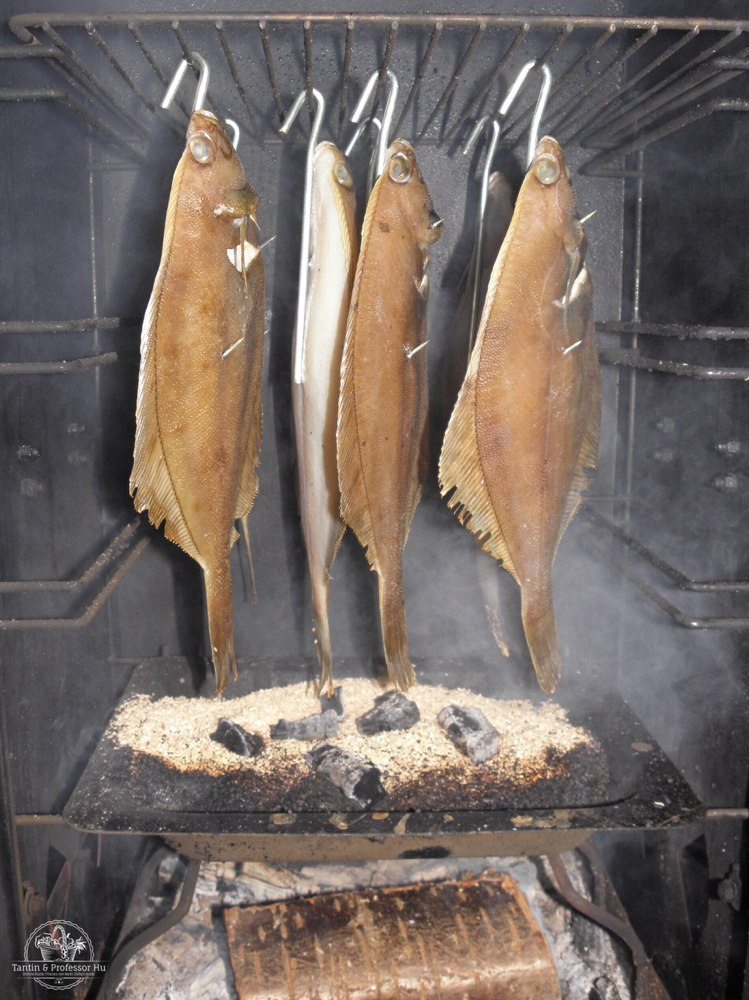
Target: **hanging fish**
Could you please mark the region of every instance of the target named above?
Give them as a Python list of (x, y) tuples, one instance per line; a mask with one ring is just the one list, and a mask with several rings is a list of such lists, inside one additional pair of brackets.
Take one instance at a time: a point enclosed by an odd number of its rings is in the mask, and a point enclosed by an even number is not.
[(415, 680), (408, 650), (402, 580), (402, 555), (414, 511), (422, 491), (428, 456), (427, 413), (426, 326), (428, 246), (440, 238), (442, 221), (437, 217), (410, 144), (398, 138), (389, 146), (384, 169), (374, 187), (367, 205), (344, 348), (338, 418), (338, 463), (342, 515), (364, 546), (371, 567), (378, 572), (380, 613), (386, 661), (390, 675), (398, 687), (406, 690)]
[(257, 489), (257, 468), (261, 431), (264, 268), (256, 245), (247, 237), (248, 219), (256, 232), (257, 195), (247, 183), (242, 167), (222, 124), (207, 110), (193, 112), (188, 128), (186, 148), (176, 168), (168, 206), (161, 260), (142, 329), (134, 463), (129, 485), (138, 511), (148, 510), (150, 521), (157, 527), (165, 520), (165, 535), (195, 559), (204, 571), (209, 627), (217, 693), (226, 688), (230, 665), (236, 674), (233, 638), (230, 551), (238, 536), (234, 522), (240, 518), (247, 537), (246, 519)]
[(502, 562), (520, 585), (524, 630), (541, 689), (553, 692), (561, 670), (551, 590), (551, 568), (560, 540), (588, 482), (583, 469), (596, 467), (600, 421), (600, 388), (592, 309), (592, 284), (583, 263), (584, 237), (562, 148), (549, 136), (539, 142), (532, 163), (519, 193), (512, 222), (492, 272), (476, 344), (444, 441), (439, 470), (442, 495), (454, 489), (449, 505), (456, 509), (462, 521), (483, 540), (484, 548)]
[[(350, 300), (358, 254), (355, 199), (352, 174), (344, 156), (332, 143), (322, 142), (315, 149), (310, 252), (310, 280), (301, 349), (302, 382), (294, 380), (292, 388), (299, 481), (299, 496), (302, 526), (309, 564), (313, 610), (316, 626), (317, 652), (321, 670), (321, 687), (333, 693), (331, 648), (328, 618), (328, 590), (331, 567), (345, 530), (345, 523), (341, 518), (336, 452), (336, 432), (341, 363)], [(294, 355), (301, 346), (295, 342)]]

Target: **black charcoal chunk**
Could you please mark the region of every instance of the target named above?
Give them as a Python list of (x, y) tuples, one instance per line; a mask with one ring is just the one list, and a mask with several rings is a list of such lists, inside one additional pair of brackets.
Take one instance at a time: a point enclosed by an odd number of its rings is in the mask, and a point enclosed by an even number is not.
[(282, 719), (276, 724), (270, 727), (271, 738), (275, 740), (293, 739), (300, 740), (314, 740), (338, 735), (339, 717), (333, 709), (295, 721), (289, 721)]
[(340, 719), (345, 719), (345, 711), (342, 700), (342, 686), (335, 687), (333, 695), (329, 698), (326, 694), (322, 694), (319, 699), (321, 706), (321, 712), (324, 713), (329, 710), (334, 711)]
[(240, 725), (226, 718), (221, 718), (218, 723), (216, 731), (209, 736), (212, 740), (221, 744), (229, 750), (239, 755), (249, 757), (257, 757), (265, 748), (265, 741), (261, 735), (248, 732)]
[(369, 736), (383, 732), (409, 729), (420, 720), (420, 713), (416, 704), (405, 697), (402, 693), (395, 691), (390, 691), (376, 698), (374, 707), (355, 720), (360, 735)]
[(499, 745), (499, 734), (478, 708), (467, 708), (451, 704), (438, 714), (438, 721), (453, 743), (461, 750), (468, 755), (474, 764), (480, 764), (497, 754)]
[(381, 783), (381, 773), (369, 760), (328, 743), (321, 743), (304, 756), (307, 762), (317, 774), (324, 776), (340, 789), (346, 797), (365, 809), (370, 807), (387, 793)]

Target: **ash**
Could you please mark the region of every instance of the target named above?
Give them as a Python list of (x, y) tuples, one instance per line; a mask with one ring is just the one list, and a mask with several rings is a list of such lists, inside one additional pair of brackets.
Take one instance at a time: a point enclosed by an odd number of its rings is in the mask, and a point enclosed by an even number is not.
[[(321, 893), (445, 880), (492, 871), (510, 873), (527, 899), (534, 916), (549, 943), (559, 980), (563, 1000), (588, 1000), (591, 995), (633, 1000), (631, 962), (625, 948), (612, 935), (569, 908), (559, 897), (547, 859), (533, 858), (478, 858), (386, 861), (336, 864), (319, 863), (278, 866), (255, 862), (233, 863), (203, 862), (190, 913), (179, 925), (137, 954), (128, 966), (125, 979), (116, 995), (121, 1000), (237, 1000), (222, 915), (223, 907), (274, 902)], [(592, 896), (586, 870), (576, 852), (563, 855), (573, 885), (584, 897)]]

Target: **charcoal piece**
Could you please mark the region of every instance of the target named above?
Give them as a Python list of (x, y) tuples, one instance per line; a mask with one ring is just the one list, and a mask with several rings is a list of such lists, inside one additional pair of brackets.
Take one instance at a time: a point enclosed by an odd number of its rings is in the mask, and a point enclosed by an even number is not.
[(335, 687), (333, 695), (329, 697), (325, 694), (321, 694), (319, 699), (321, 707), (321, 712), (324, 713), (329, 710), (333, 711), (338, 715), (339, 719), (345, 719), (345, 711), (342, 700), (342, 686)]
[(416, 704), (405, 697), (402, 693), (395, 691), (390, 691), (374, 699), (374, 707), (355, 720), (360, 735), (369, 736), (383, 732), (409, 729), (420, 720), (420, 713)]
[(499, 734), (479, 709), (450, 705), (443, 709), (438, 716), (438, 721), (453, 743), (461, 750), (468, 755), (474, 764), (480, 764), (494, 756), (498, 751)]
[(620, 994), (615, 984), (606, 976), (595, 979), (590, 995), (591, 1000), (620, 1000)]
[(333, 709), (295, 721), (289, 721), (282, 719), (276, 724), (270, 727), (271, 738), (275, 740), (293, 739), (300, 740), (313, 740), (338, 735), (339, 717)]
[(249, 757), (257, 757), (265, 748), (265, 741), (261, 735), (248, 732), (240, 725), (226, 718), (221, 718), (218, 723), (216, 731), (210, 735), (210, 738), (238, 755)]
[(306, 761), (316, 773), (327, 778), (342, 791), (345, 796), (364, 808), (368, 808), (386, 794), (380, 780), (382, 774), (369, 760), (328, 743), (322, 743), (305, 755)]

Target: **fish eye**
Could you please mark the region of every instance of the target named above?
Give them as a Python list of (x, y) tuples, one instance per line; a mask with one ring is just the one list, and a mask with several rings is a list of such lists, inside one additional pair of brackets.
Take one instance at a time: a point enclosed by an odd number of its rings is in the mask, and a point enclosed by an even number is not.
[(342, 162), (338, 162), (335, 168), (335, 174), (336, 178), (341, 185), (349, 190), (353, 185), (353, 177), (346, 163)]
[(543, 184), (548, 186), (552, 184), (558, 179), (560, 172), (559, 164), (555, 157), (550, 154), (544, 154), (537, 159), (533, 169), (538, 180)]
[(399, 152), (392, 157), (389, 168), (389, 175), (393, 181), (400, 183), (404, 183), (410, 178), (412, 171), (411, 163), (405, 153)]
[(191, 136), (188, 145), (191, 154), (197, 163), (205, 164), (211, 161), (215, 155), (215, 151), (212, 140), (208, 134), (204, 132), (198, 132)]

